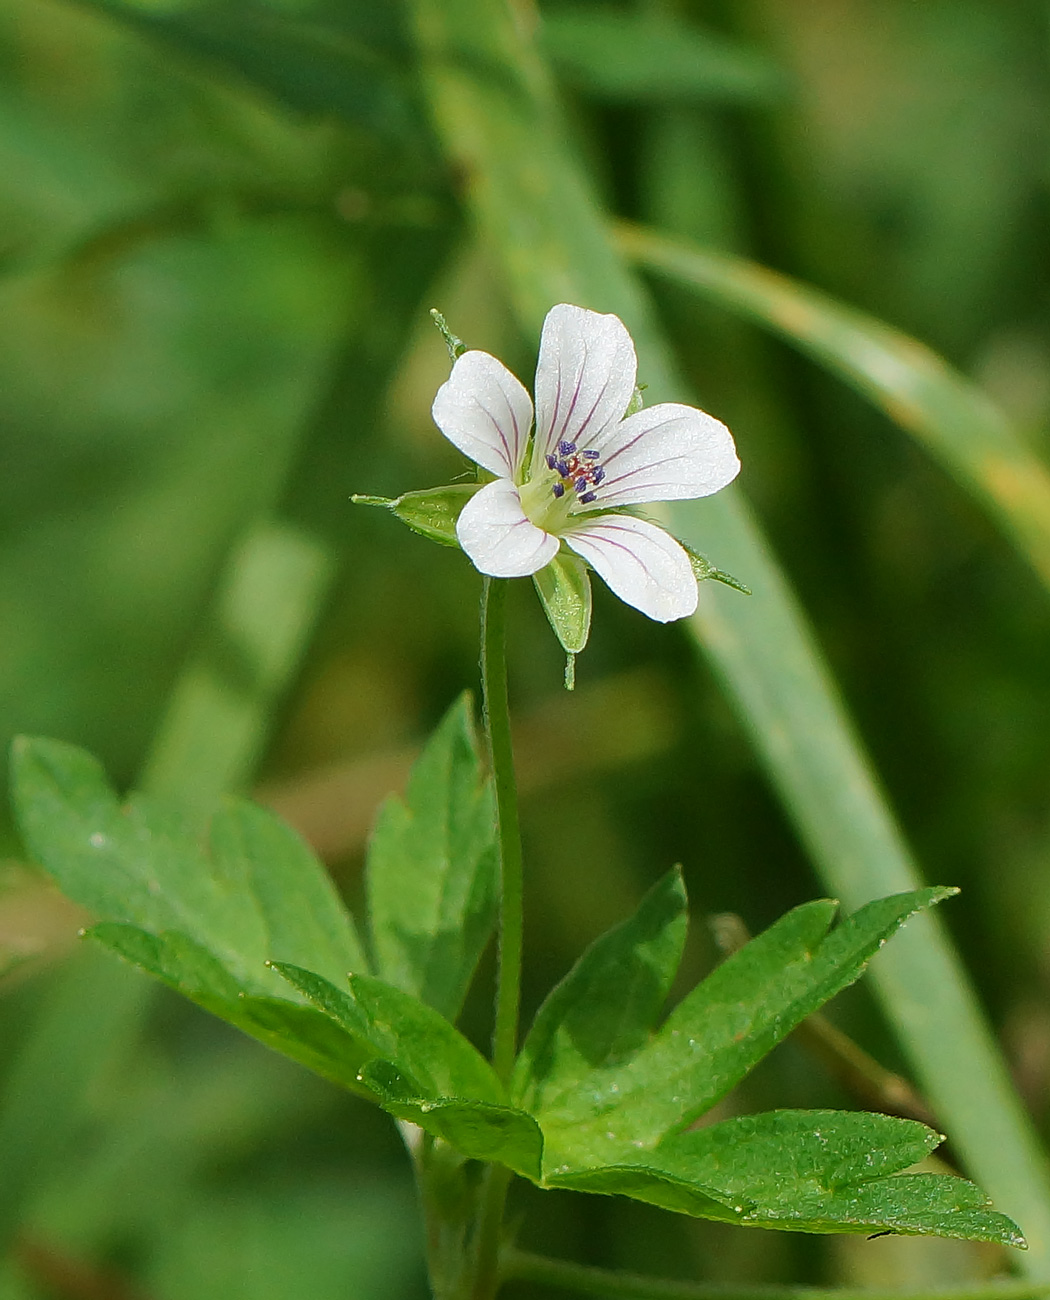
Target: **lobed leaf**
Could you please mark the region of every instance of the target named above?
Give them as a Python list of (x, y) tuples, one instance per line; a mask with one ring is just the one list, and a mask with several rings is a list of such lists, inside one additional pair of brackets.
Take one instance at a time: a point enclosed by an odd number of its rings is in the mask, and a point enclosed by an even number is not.
[(619, 1165), (548, 1176), (549, 1184), (578, 1190), (625, 1195), (683, 1213), (744, 1225), (812, 1232), (865, 1232), (885, 1230), (903, 1234), (932, 1234), (1024, 1246), (1022, 1234), (1008, 1218), (989, 1210), (986, 1196), (964, 1179), (939, 1175), (898, 1173), (926, 1157), (942, 1139), (922, 1124), (883, 1115), (826, 1111), (776, 1111), (675, 1135), (645, 1155)]
[(543, 1136), (534, 1119), (524, 1111), (504, 1105), (458, 1098), (428, 1098), (417, 1082), (408, 1077), (390, 1062), (376, 1059), (367, 1063), (361, 1073), (362, 1081), (375, 1093), (383, 1107), (397, 1118), (410, 1121), (445, 1141), (470, 1158), (501, 1163), (536, 1183), (541, 1179)]
[(208, 951), (188, 936), (177, 931), (154, 934), (130, 924), (103, 923), (90, 929), (87, 935), (198, 1005), (316, 1073), (355, 1092), (365, 1092), (357, 1076), (369, 1053), (367, 1046), (344, 1031), (316, 1008), (287, 998), (256, 997), (242, 989), (228, 970)]
[(366, 878), (373, 949), (379, 976), (437, 1009), (451, 1021), (457, 1016), (477, 963), (491, 935), (495, 919), (498, 885), (494, 802), (490, 782), (484, 777), (475, 734), (470, 697), (465, 694), (450, 708), (412, 770), (405, 799), (389, 798), (381, 809), (370, 844)]
[(708, 1110), (805, 1017), (857, 978), (878, 948), (908, 917), (955, 892), (947, 889), (928, 889), (875, 901), (826, 934), (837, 904), (824, 899), (794, 909), (717, 968), (677, 1006), (654, 1039), (625, 1064), (592, 1070), (559, 1095), (549, 1095), (537, 1113), (548, 1142), (548, 1167), (562, 1170), (614, 1163), (655, 1145)]
[(293, 986), (355, 1038), (369, 1047), (368, 1055), (385, 1059), (429, 1099), (445, 1097), (500, 1104), (506, 1101), (504, 1090), (489, 1064), (461, 1033), (437, 1011), (390, 984), (369, 976), (351, 976), (349, 991), (344, 991), (314, 973), (288, 964), (275, 963), (275, 968)]
[(644, 1156), (623, 1164), (551, 1177), (553, 1185), (626, 1195), (681, 1212), (745, 1225), (818, 1232), (864, 1232), (883, 1229), (901, 1233), (927, 1233), (1024, 1245), (1020, 1232), (1010, 1220), (987, 1209), (988, 1201), (977, 1188), (961, 1179), (932, 1175), (894, 1176), (927, 1156), (942, 1139), (922, 1124), (883, 1115), (821, 1111), (775, 1111), (674, 1135)]
[(233, 800), (213, 820), (211, 856), (205, 852), (193, 827), (172, 807), (158, 799), (136, 794), (121, 808), (96, 760), (78, 748), (55, 741), (23, 738), (15, 742), (12, 760), (14, 805), (27, 848), (68, 896), (104, 921), (129, 924), (156, 935), (177, 931), (208, 952), (243, 992), (287, 996), (287, 987), (267, 967), (266, 962), (296, 957), (317, 962), (340, 978), (350, 969), (363, 970), (365, 960), (352, 923), (320, 863), (301, 840), (271, 813)]
[(593, 942), (541, 1005), (520, 1053), (511, 1084), (511, 1099), (531, 1111), (542, 1112), (548, 1099), (566, 1091), (591, 1071), (617, 1065), (637, 1053), (647, 1040), (668, 995), (682, 956), (687, 927), (687, 901), (680, 868), (673, 869), (647, 893), (633, 916)]

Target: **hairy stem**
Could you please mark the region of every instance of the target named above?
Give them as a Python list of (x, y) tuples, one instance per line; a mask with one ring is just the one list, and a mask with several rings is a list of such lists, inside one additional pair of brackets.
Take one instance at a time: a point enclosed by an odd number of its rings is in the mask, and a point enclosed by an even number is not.
[(508, 705), (505, 645), (507, 581), (485, 577), (484, 582), (481, 619), (481, 664), (484, 722), (495, 791), (501, 880), (497, 998), (493, 1042), (493, 1065), (502, 1082), (508, 1082), (513, 1067), (517, 1046), (521, 972), (523, 920), (522, 855)]

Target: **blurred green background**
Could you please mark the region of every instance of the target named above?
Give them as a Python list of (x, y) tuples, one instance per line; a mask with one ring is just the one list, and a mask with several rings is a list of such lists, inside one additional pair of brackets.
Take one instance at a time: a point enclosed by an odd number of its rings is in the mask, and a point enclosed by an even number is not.
[[(313, 841), (354, 903), (370, 819), (454, 694), (476, 681), (478, 577), (459, 553), (432, 546), (378, 512), (350, 507), (351, 492), (394, 494), (451, 479), (464, 465), (430, 423), (429, 405), (449, 362), (426, 309), (440, 305), (455, 332), (530, 377), (536, 344), (516, 327), (497, 258), (462, 213), (464, 178), (446, 163), (427, 117), (408, 16), (394, 0), (208, 0), (204, 3), (2, 0), (0, 45), (0, 726), (87, 745), (123, 786), (142, 781), (205, 806), (223, 788), (254, 789)], [(1037, 456), (1050, 457), (1050, 139), (1050, 12), (1032, 0), (708, 0), (551, 4), (518, 8), (558, 77), (566, 134), (610, 212), (781, 269), (922, 339), (984, 387)], [(976, 501), (899, 428), (825, 371), (724, 308), (654, 284), (659, 313), (701, 401), (736, 432), (746, 489), (799, 593), (927, 879), (964, 888), (947, 912), (1029, 1109), (1045, 1135), (1050, 1105), (1050, 599)], [(2, 827), (0, 1117), (1, 1300), (282, 1300), (425, 1295), (420, 1239), (408, 1165), (390, 1121), (75, 944), (80, 917), (40, 880), (6, 821)], [(526, 1007), (675, 860), (684, 863), (696, 921), (686, 972), (693, 980), (717, 958), (703, 916), (736, 911), (752, 930), (823, 891), (737, 720), (681, 629), (657, 627), (600, 590), (574, 696), (561, 691), (561, 655), (526, 582), (513, 600), (512, 703), (517, 720), (528, 875)], [(996, 1253), (962, 1243), (829, 1241), (695, 1223), (637, 1205), (528, 1190), (517, 1197), (527, 1245), (588, 1262), (706, 1280), (906, 1283), (980, 1277), (1004, 1266)], [(767, 1106), (858, 1105), (817, 1060), (790, 1041), (730, 1100), (728, 1114)], [(863, 988), (835, 1004), (833, 1018), (892, 1067), (902, 1059)], [(483, 1042), (488, 1007), (481, 987), (466, 1025)]]

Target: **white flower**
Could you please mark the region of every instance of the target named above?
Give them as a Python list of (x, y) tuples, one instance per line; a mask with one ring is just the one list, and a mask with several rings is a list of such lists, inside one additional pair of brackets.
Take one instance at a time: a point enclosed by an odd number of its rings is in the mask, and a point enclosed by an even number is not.
[(432, 410), (436, 425), (455, 446), (498, 478), (480, 489), (460, 512), (456, 531), (461, 547), (482, 573), (500, 578), (534, 575), (555, 557), (562, 541), (594, 568), (619, 598), (662, 623), (690, 615), (697, 606), (697, 584), (688, 554), (664, 529), (618, 508), (647, 502), (704, 497), (731, 483), (740, 468), (731, 434), (722, 423), (695, 408), (667, 402), (624, 417), (635, 391), (637, 362), (632, 341), (620, 318), (561, 303), (548, 313), (543, 327), (536, 376), (536, 432), (528, 454), (534, 407), (527, 391), (499, 360), (479, 350), (460, 355), (447, 382), (439, 389)]

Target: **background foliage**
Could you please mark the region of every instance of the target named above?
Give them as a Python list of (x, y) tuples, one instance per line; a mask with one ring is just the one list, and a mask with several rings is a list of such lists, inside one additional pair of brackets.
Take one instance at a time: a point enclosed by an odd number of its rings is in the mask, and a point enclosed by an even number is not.
[[(505, 260), (466, 216), (472, 177), (449, 168), (432, 125), (408, 8), (310, 0), (129, 6), (9, 0), (0, 11), (0, 384), (5, 472), (0, 478), (0, 712), (4, 733), (41, 732), (91, 747), (118, 781), (178, 793), (202, 810), (222, 788), (253, 788), (310, 837), (354, 900), (369, 822), (453, 697), (476, 677), (476, 577), (464, 560), (346, 502), (351, 491), (392, 494), (452, 478), (462, 467), (427, 414), (448, 360), (425, 309), (440, 304), (455, 331), (529, 374), (535, 338), (516, 324)], [(536, 36), (563, 93), (561, 129), (610, 213), (773, 266), (920, 338), (984, 386), (1030, 452), (1047, 460), (1050, 423), (1046, 251), (1048, 46), (1044, 6), (972, 0), (695, 1), (681, 5), (545, 6)], [(945, 908), (1032, 1116), (1045, 1134), (1050, 1100), (1050, 837), (1046, 793), (1050, 754), (1050, 611), (1039, 554), (1041, 497), (1004, 488), (963, 445), (959, 413), (918, 442), (900, 374), (882, 367), (884, 413), (741, 314), (662, 278), (652, 285), (680, 367), (705, 405), (734, 428), (746, 468), (742, 482), (794, 584), (927, 880), (964, 887)], [(3, 987), (0, 1232), (11, 1248), (0, 1296), (186, 1297), (403, 1296), (423, 1292), (413, 1195), (395, 1133), (368, 1110), (73, 942), (82, 918), (42, 885), (7, 828), (0, 936), (12, 967)], [(519, 584), (512, 665), (529, 875), (527, 998), (532, 1009), (586, 941), (623, 917), (672, 862), (682, 860), (695, 912), (738, 912), (755, 931), (798, 902), (825, 892), (735, 713), (684, 632), (654, 627), (601, 592), (575, 696), (562, 694), (560, 653), (526, 584)], [(820, 1241), (684, 1221), (629, 1203), (522, 1191), (525, 1242), (586, 1261), (716, 1280), (905, 1282), (981, 1277), (1003, 1261), (965, 1243)], [(729, 1099), (726, 1116), (765, 1107), (858, 1104), (826, 1068), (791, 1041)], [(905, 1067), (892, 1035), (862, 987), (833, 1006), (835, 1019), (891, 1066)], [(683, 978), (695, 979), (718, 955), (696, 924)], [(780, 333), (799, 339), (806, 324), (797, 301), (780, 310)], [(485, 998), (468, 1006), (468, 1028), (484, 1037)]]

